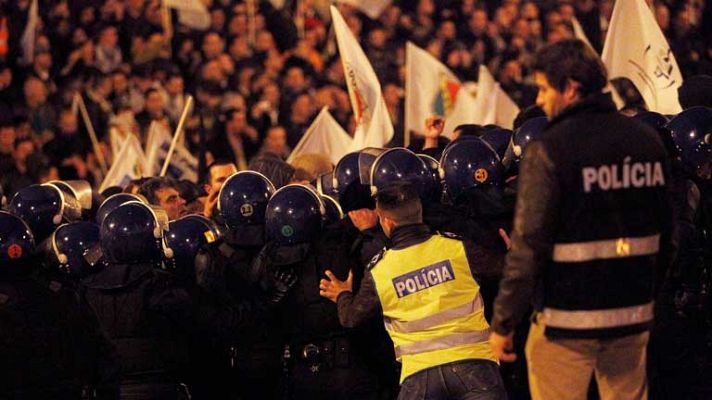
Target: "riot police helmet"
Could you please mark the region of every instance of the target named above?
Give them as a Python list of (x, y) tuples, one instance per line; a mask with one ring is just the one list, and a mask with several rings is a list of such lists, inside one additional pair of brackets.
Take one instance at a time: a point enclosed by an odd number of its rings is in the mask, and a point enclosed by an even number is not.
[(436, 185), (433, 181), (431, 174), (425, 162), (414, 153), (406, 148), (393, 148), (385, 151), (376, 158), (372, 165), (370, 175), (371, 193), (376, 194), (379, 190), (397, 182), (407, 182), (413, 185), (418, 191), (421, 197), (431, 199), (437, 191)]
[(118, 193), (108, 197), (102, 202), (97, 211), (95, 220), (100, 227), (101, 225), (108, 214), (122, 204), (131, 201), (141, 201), (147, 203), (142, 196), (128, 193)]
[(293, 245), (309, 243), (313, 241), (321, 230), (323, 218), (325, 212), (324, 205), (317, 192), (309, 186), (298, 184), (289, 184), (278, 190), (269, 201), (266, 211), (265, 228), (267, 237), (279, 245)]
[(71, 194), (67, 193), (53, 184), (34, 184), (19, 190), (11, 200), (8, 210), (24, 220), (32, 230), (36, 240), (41, 241), (48, 237), (59, 225), (65, 222), (80, 220), (82, 215), (82, 209), (77, 199)]
[(464, 140), (457, 139), (446, 148), (440, 161), (440, 175), (444, 182), (446, 191), (452, 200), (456, 200), (458, 196), (471, 188), (489, 185), (501, 185), (504, 174), (504, 168), (495, 150), (486, 142), (476, 137)]
[(217, 209), (228, 228), (232, 230), (237, 230), (247, 226), (264, 225), (265, 209), (270, 198), (275, 192), (274, 186), (266, 176), (258, 172), (248, 170), (238, 172), (227, 178), (222, 187), (218, 196)]
[(670, 131), (677, 150), (680, 156), (683, 167), (687, 171), (699, 177), (709, 179), (712, 175), (712, 109), (704, 107), (693, 107), (682, 112), (673, 118), (666, 126)]
[(26, 260), (34, 254), (36, 249), (34, 236), (29, 226), (19, 217), (8, 212), (0, 211), (0, 270), (3, 265), (10, 264)]
[(164, 259), (173, 257), (172, 250), (164, 243), (164, 233), (168, 227), (168, 219), (164, 212), (139, 201), (130, 201), (120, 205), (105, 217), (100, 228), (100, 241), (103, 254), (108, 263), (127, 264), (132, 264), (153, 262), (157, 263)]
[(502, 162), (506, 168), (510, 167), (513, 163), (517, 165), (521, 162), (525, 150), (529, 143), (540, 138), (544, 130), (548, 123), (548, 119), (545, 117), (536, 117), (527, 120), (515, 131), (511, 138), (507, 151), (504, 156)]
[(188, 215), (169, 222), (169, 229), (166, 235), (166, 242), (168, 246), (173, 252), (173, 258), (175, 261), (176, 273), (186, 276), (194, 276), (194, 261), (199, 250), (207, 246), (219, 244), (222, 234), (215, 222), (205, 217), (198, 215)]
[(100, 231), (99, 226), (93, 223), (85, 221), (77, 221), (64, 224), (57, 228), (47, 240), (45, 250), (49, 253), (47, 259), (52, 267), (65, 274), (78, 278), (82, 278), (91, 272), (92, 266), (84, 257), (87, 252), (99, 245), (100, 239)]

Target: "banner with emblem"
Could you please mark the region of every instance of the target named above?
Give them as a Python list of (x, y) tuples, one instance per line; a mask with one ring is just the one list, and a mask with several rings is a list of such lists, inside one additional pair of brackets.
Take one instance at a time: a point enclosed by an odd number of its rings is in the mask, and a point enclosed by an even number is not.
[(130, 181), (147, 175), (147, 163), (145, 155), (138, 138), (133, 135), (128, 135), (117, 155), (114, 157), (114, 161), (99, 189), (99, 193), (110, 186), (118, 186), (125, 187)]
[(674, 56), (652, 12), (644, 0), (620, 0), (615, 3), (601, 58), (608, 69), (609, 79), (624, 77), (632, 81), (644, 99), (649, 110), (665, 114), (678, 114), (681, 110), (677, 91), (682, 83), (682, 76)]
[(426, 51), (409, 42), (406, 45), (405, 131), (423, 135), (426, 130), (425, 121), (428, 116), (439, 115), (445, 118), (444, 136), (449, 137), (455, 127), (461, 124), (477, 123), (474, 111), (476, 107), (475, 97), (467, 91), (456, 75), (438, 60)]
[(381, 86), (373, 69), (357, 39), (353, 34), (336, 7), (332, 5), (331, 10), (332, 21), (340, 56), (342, 61), (353, 112), (357, 125), (352, 146), (353, 151), (368, 147), (382, 147), (393, 138), (393, 126), (381, 92)]
[(287, 161), (289, 163), (297, 157), (306, 154), (326, 154), (336, 165), (340, 159), (350, 151), (353, 140), (348, 134), (333, 117), (325, 105), (300, 140), (291, 153)]
[[(166, 126), (160, 123), (153, 122), (149, 130), (146, 146), (146, 153), (148, 173), (149, 176), (157, 175), (160, 171), (166, 159), (172, 140), (172, 136)], [(167, 171), (167, 175), (179, 180), (186, 179), (193, 182), (197, 182), (198, 161), (182, 144), (178, 143), (173, 154)]]

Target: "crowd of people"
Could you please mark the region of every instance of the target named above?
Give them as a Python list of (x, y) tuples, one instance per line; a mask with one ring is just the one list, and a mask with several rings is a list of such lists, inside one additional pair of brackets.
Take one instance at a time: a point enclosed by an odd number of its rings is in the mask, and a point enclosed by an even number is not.
[[(179, 14), (156, 0), (37, 1), (40, 19), (32, 47), (23, 42), (33, 0), (0, 3), (0, 246), (0, 398), (251, 399), (580, 398), (692, 398), (709, 396), (710, 346), (709, 249), (712, 94), (709, 3), (702, 1), (657, 1), (650, 4), (687, 80), (678, 93), (683, 112), (673, 117), (646, 111), (638, 93), (619, 86), (627, 107), (618, 111), (604, 88), (609, 79), (593, 49), (572, 37), (579, 23), (595, 50), (601, 48), (614, 1), (441, 1), (392, 2), (377, 21), (346, 5), (341, 9), (378, 75), (396, 134), (386, 148), (355, 151), (333, 164), (328, 154), (305, 154), (285, 162), (319, 109), (325, 106), (351, 135), (355, 127), (342, 67), (327, 20), (328, 6), (317, 0), (288, 3), (278, 10), (272, 2), (209, 1), (210, 29), (201, 32), (181, 24)], [(404, 45), (408, 40), (428, 50), (465, 81), (476, 79), (478, 65), (487, 65), (521, 110), (511, 131), (494, 125), (461, 124), (445, 140), (443, 116), (423, 116), (427, 132), (403, 148)], [(190, 94), (197, 104), (185, 127), (185, 147), (199, 159), (197, 181), (148, 176), (98, 190), (105, 176), (101, 159), (113, 161), (110, 128), (134, 135), (145, 145), (152, 123), (175, 129)]]
[[(188, 93), (197, 97), (197, 109), (187, 128), (187, 147), (201, 158), (201, 176), (212, 159), (232, 159), (242, 169), (256, 156), (268, 152), (285, 158), (324, 105), (351, 134), (354, 126), (343, 70), (328, 23), (328, 6), (318, 1), (299, 1), (278, 10), (268, 1), (257, 2), (254, 10), (248, 8), (248, 2), (209, 1), (210, 29), (201, 32), (180, 24), (175, 10), (167, 19), (160, 0), (102, 1), (38, 1), (38, 22), (33, 46), (23, 46), (32, 0), (2, 1), (0, 33), (5, 35), (4, 46), (0, 46), (0, 158), (0, 172), (5, 193), (13, 193), (24, 185), (56, 179), (86, 179), (98, 186), (103, 175), (85, 124), (72, 101), (81, 93), (106, 160), (111, 161), (108, 130), (112, 125), (139, 135), (144, 143), (152, 120), (175, 128)], [(384, 99), (396, 130), (392, 145), (403, 144), (404, 43), (411, 40), (444, 62), (463, 81), (476, 81), (478, 65), (488, 66), (501, 86), (522, 109), (534, 103), (536, 91), (532, 78), (532, 54), (544, 44), (573, 36), (572, 18), (576, 17), (594, 48), (600, 52), (614, 1), (444, 1), (422, 0), (415, 2), (393, 2), (376, 21), (344, 5), (346, 23), (358, 37), (383, 87)], [(655, 1), (652, 5), (685, 77), (711, 71), (709, 8), (699, 1)]]

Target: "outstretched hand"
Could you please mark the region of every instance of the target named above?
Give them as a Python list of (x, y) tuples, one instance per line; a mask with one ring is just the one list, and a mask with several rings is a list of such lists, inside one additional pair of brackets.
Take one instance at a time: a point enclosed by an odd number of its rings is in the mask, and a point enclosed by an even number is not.
[(320, 295), (334, 302), (336, 302), (340, 294), (346, 291), (351, 292), (353, 283), (353, 274), (350, 270), (346, 281), (341, 281), (330, 271), (328, 270), (324, 272), (328, 279), (321, 279), (319, 287), (320, 289)]

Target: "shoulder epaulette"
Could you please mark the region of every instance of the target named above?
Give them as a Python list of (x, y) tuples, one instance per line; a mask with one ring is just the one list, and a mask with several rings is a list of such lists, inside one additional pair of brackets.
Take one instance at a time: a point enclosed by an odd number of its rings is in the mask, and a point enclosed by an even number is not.
[(376, 265), (384, 256), (387, 250), (385, 246), (382, 250), (381, 250), (371, 259), (366, 267), (366, 270), (369, 271), (373, 269)]

